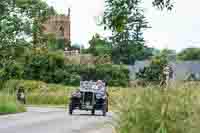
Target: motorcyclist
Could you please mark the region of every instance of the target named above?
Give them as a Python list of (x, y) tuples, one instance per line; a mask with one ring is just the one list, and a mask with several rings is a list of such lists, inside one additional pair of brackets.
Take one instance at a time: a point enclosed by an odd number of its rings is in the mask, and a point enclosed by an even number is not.
[(26, 103), (25, 92), (23, 88), (21, 86), (17, 91), (17, 100), (24, 103), (25, 105)]

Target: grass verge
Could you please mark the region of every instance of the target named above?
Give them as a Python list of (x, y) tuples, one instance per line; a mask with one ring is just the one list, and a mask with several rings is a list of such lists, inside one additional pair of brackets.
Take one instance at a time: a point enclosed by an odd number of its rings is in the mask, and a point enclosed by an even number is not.
[(21, 104), (17, 102), (13, 96), (9, 96), (4, 94), (0, 94), (0, 115), (6, 114), (10, 114), (15, 113), (24, 112), (26, 111), (25, 107)]

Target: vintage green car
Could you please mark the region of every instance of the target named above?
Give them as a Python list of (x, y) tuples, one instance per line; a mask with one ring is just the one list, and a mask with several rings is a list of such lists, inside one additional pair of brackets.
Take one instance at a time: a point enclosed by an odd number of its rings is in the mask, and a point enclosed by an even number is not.
[(73, 111), (77, 109), (82, 110), (91, 111), (91, 114), (94, 115), (96, 110), (101, 110), (104, 117), (108, 111), (108, 98), (106, 92), (106, 86), (104, 85), (102, 85), (103, 90), (98, 89), (98, 87), (96, 87), (96, 82), (88, 81), (84, 81), (80, 83), (80, 88), (77, 92), (73, 93), (70, 99), (69, 108), (69, 114), (71, 114), (72, 116)]

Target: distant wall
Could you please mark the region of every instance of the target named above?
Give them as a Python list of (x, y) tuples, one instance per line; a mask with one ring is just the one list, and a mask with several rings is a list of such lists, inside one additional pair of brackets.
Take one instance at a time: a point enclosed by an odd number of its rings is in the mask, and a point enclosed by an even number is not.
[(65, 56), (67, 61), (69, 61), (69, 63), (76, 64), (92, 64), (90, 65), (95, 64), (112, 64), (112, 62), (111, 58), (110, 58), (107, 56), (94, 56), (91, 54), (82, 54), (75, 52), (69, 52), (71, 51), (67, 52), (65, 50)]
[(174, 69), (174, 80), (185, 80), (189, 73), (190, 74), (192, 73), (195, 74), (198, 79), (200, 79), (200, 62), (196, 61), (183, 61), (185, 62), (180, 62), (172, 63), (173, 71)]
[[(200, 79), (200, 61), (182, 61), (180, 62), (172, 62), (170, 63), (172, 66), (174, 72), (173, 79), (174, 80), (185, 80), (188, 75), (188, 74), (193, 73), (195, 74), (198, 79)], [(151, 61), (145, 60), (147, 61), (136, 61), (135, 65), (129, 65), (129, 70), (130, 80), (136, 80), (136, 73), (140, 71), (138, 70), (145, 68), (143, 67), (149, 66), (150, 62)]]
[(146, 67), (150, 65), (150, 61), (146, 60), (142, 61), (137, 61), (136, 60), (135, 65), (130, 65), (128, 66), (129, 70), (130, 81), (131, 80), (135, 80), (136, 78), (136, 73), (138, 73), (140, 69), (144, 69), (142, 68)]
[(73, 54), (66, 55), (66, 60), (70, 62), (68, 63), (77, 64), (94, 64), (95, 59), (92, 55), (88, 54), (81, 54), (83, 55), (75, 53)]

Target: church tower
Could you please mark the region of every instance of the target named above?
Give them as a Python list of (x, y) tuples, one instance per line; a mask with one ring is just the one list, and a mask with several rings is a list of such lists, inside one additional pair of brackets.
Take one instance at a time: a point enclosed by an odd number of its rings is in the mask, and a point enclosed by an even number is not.
[(68, 15), (62, 15), (50, 16), (48, 20), (43, 24), (44, 29), (44, 33), (49, 34), (53, 34), (55, 35), (57, 40), (63, 40), (65, 46), (62, 47), (66, 48), (64, 47), (70, 47), (69, 44), (70, 46), (71, 36), (71, 11), (69, 7), (68, 11)]

